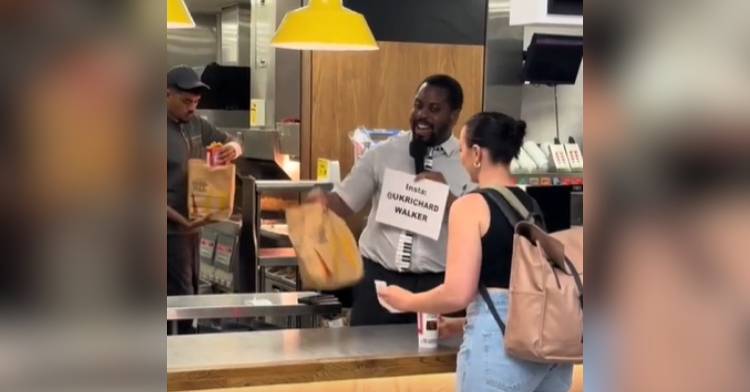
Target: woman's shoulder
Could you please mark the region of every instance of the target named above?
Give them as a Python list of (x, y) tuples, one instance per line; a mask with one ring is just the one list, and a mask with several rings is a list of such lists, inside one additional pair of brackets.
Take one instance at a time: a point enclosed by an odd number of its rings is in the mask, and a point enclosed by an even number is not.
[(455, 211), (462, 213), (467, 213), (478, 212), (482, 210), (487, 208), (487, 203), (483, 195), (479, 193), (473, 192), (475, 193), (470, 193), (459, 198), (455, 201), (451, 207), (451, 215)]
[[(454, 205), (458, 204), (465, 205), (463, 208), (469, 209), (473, 207), (479, 209), (483, 207), (487, 207), (491, 203), (490, 195), (477, 191), (468, 194), (458, 199)], [(519, 187), (508, 187), (511, 191), (527, 208), (531, 209), (535, 207), (535, 199), (523, 189)]]
[(474, 192), (461, 197), (455, 201), (451, 207), (449, 220), (451, 227), (456, 228), (454, 225), (460, 226), (463, 228), (469, 228), (476, 227), (482, 236), (485, 234), (489, 226), (490, 214), (490, 207), (484, 196), (480, 193)]

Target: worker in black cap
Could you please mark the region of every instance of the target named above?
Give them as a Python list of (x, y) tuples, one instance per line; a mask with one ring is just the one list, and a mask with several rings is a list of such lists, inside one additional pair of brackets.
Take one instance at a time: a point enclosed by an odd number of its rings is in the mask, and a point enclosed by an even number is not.
[[(213, 222), (208, 218), (192, 221), (188, 219), (188, 160), (194, 158), (205, 159), (205, 148), (213, 143), (222, 143), (224, 146), (219, 155), (219, 161), (223, 164), (229, 163), (242, 154), (242, 147), (235, 139), (221, 131), (195, 113), (202, 94), (209, 89), (194, 70), (185, 66), (179, 66), (168, 71), (167, 78), (167, 180), (168, 223), (167, 228), (167, 296), (197, 295), (199, 272), (199, 238), (198, 229)], [(177, 333), (181, 334), (190, 333), (192, 329), (192, 322), (188, 321), (180, 324)], [(168, 334), (174, 333), (168, 325)]]

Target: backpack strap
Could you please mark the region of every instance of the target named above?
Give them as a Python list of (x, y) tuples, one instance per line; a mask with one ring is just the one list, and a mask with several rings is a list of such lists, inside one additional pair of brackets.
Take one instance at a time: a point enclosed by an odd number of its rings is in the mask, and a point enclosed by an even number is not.
[[(534, 222), (534, 216), (525, 206), (515, 194), (508, 187), (491, 187), (488, 195), (492, 198), (495, 203), (503, 212), (508, 218), (516, 218), (513, 220), (509, 219), (509, 221), (515, 226), (523, 221)], [(508, 205), (512, 207), (515, 213), (511, 213), (511, 211), (507, 211)], [(498, 194), (504, 199), (503, 201), (498, 198)], [(518, 222), (514, 224), (514, 220)], [(518, 219), (519, 214), (521, 219)]]
[[(490, 187), (480, 189), (474, 192), (487, 196), (501, 211), (514, 229), (521, 222), (529, 222), (533, 223), (542, 221), (538, 206), (534, 204), (536, 211), (530, 212), (515, 194), (508, 187)], [(481, 282), (479, 288), (479, 293), (504, 336), (507, 328), (493, 302), (488, 288)]]
[(505, 335), (506, 331), (506, 324), (502, 320), (492, 300), (491, 296), (487, 287), (482, 283), (480, 283), (479, 292), (481, 296), (488, 308), (491, 314), (498, 325), (503, 335)]
[(533, 203), (534, 207), (534, 211), (529, 211), (516, 195), (508, 187), (489, 187), (479, 189), (473, 192), (487, 196), (500, 210), (514, 229), (519, 223), (528, 222), (536, 224), (546, 230), (541, 210), (535, 200)]

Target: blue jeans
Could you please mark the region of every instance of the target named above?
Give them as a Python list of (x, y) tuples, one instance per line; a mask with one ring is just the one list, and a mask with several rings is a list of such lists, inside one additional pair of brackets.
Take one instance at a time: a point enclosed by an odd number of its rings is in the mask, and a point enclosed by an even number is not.
[[(554, 365), (533, 363), (507, 356), (505, 352), (502, 333), (482, 299), (478, 297), (468, 309), (463, 343), (458, 356), (457, 381), (456, 392), (568, 392), (572, 386), (573, 376), (573, 365)], [(491, 293), (495, 307), (502, 318), (507, 320), (508, 302), (508, 293)]]

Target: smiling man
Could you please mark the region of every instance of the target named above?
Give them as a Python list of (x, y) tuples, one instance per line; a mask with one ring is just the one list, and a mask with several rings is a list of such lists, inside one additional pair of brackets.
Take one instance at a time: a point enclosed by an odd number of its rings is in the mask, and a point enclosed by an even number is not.
[(349, 175), (331, 194), (313, 193), (310, 199), (322, 203), (342, 218), (348, 218), (362, 210), (371, 201), (372, 207), (367, 225), (360, 239), (360, 248), (365, 264), (365, 278), (354, 288), (351, 325), (356, 326), (416, 323), (416, 316), (412, 314), (393, 315), (379, 304), (374, 282), (377, 280), (404, 287), (415, 292), (428, 291), (442, 284), (445, 273), (447, 228), (444, 222), (439, 241), (433, 240), (378, 223), (375, 218), (386, 168), (416, 175), (419, 180), (429, 180), (447, 184), (450, 188), (449, 205), (458, 197), (474, 188), (460, 161), (459, 142), (452, 133), (463, 108), (464, 94), (460, 83), (451, 77), (444, 75), (436, 75), (428, 78), (420, 84), (414, 101), (410, 121), (412, 132), (394, 138), (379, 147), (368, 152), (357, 162)]
[[(196, 229), (213, 222), (208, 219), (188, 221), (188, 175), (187, 168), (189, 159), (205, 159), (205, 148), (213, 143), (222, 143), (224, 146), (219, 155), (219, 164), (227, 164), (242, 154), (242, 147), (236, 140), (195, 114), (202, 94), (209, 90), (194, 70), (185, 66), (179, 66), (168, 71), (167, 78), (167, 228), (167, 296), (197, 295), (199, 262), (198, 251), (199, 238)], [(188, 321), (179, 325), (179, 334), (190, 332), (192, 322)]]

